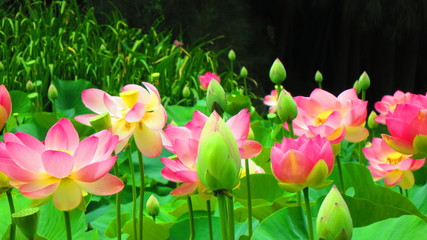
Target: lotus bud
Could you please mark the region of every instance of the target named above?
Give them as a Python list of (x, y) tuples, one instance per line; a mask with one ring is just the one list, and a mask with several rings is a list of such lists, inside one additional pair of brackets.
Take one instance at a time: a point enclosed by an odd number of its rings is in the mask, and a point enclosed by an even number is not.
[(52, 84), (51, 83), (48, 89), (48, 98), (51, 100), (49, 101), (54, 101), (58, 96), (58, 92), (56, 87)]
[(111, 117), (108, 112), (107, 112), (100, 114), (93, 117), (88, 121), (95, 130), (96, 131), (101, 131), (107, 129), (109, 129), (111, 126)]
[(160, 211), (160, 206), (159, 202), (155, 196), (156, 195), (152, 194), (151, 195), (148, 199), (146, 205), (147, 210), (148, 214), (148, 215), (153, 217), (158, 216), (158, 215)]
[(10, 178), (2, 172), (0, 172), (0, 193), (5, 192), (11, 189), (13, 187), (9, 184)]
[(322, 83), (323, 81), (323, 76), (322, 74), (318, 69), (315, 74), (314, 79), (316, 83)]
[(354, 87), (356, 89), (356, 93), (359, 94), (360, 94), (361, 90), (361, 89), (360, 85), (359, 80), (356, 80), (353, 85), (353, 89)]
[(185, 85), (182, 91), (182, 94), (184, 98), (186, 98), (190, 97), (191, 93), (190, 88), (189, 89), (188, 85)]
[(276, 84), (281, 84), (286, 78), (286, 72), (285, 68), (279, 59), (277, 58), (272, 65), (270, 69), (269, 76), (272, 82)]
[(240, 78), (246, 78), (248, 76), (248, 72), (246, 68), (246, 67), (243, 66), (241, 69), (240, 74)]
[(231, 62), (235, 61), (236, 57), (236, 55), (233, 49), (231, 49), (228, 54), (228, 58)]
[(348, 208), (345, 202), (337, 188), (334, 185), (324, 200), (319, 210), (317, 218), (317, 233), (319, 239), (330, 240), (347, 240), (351, 239), (353, 226), (352, 219)]
[(368, 127), (372, 129), (377, 128), (379, 125), (379, 123), (375, 121), (375, 119), (377, 116), (376, 112), (372, 111), (371, 111), (370, 115), (368, 117)]
[(217, 111), (220, 115), (223, 113), (227, 106), (227, 100), (226, 95), (224, 90), (218, 81), (210, 81), (207, 91), (206, 102), (208, 108), (210, 112)]
[(361, 76), (360, 76), (358, 81), (359, 83), (359, 88), (362, 90), (360, 91), (365, 91), (369, 88), (370, 84), (370, 79), (367, 73), (365, 72), (367, 71), (364, 71)]
[(28, 82), (27, 80), (26, 86), (26, 90), (30, 92), (34, 89), (34, 87), (33, 82), (29, 80)]
[(283, 122), (287, 122), (291, 121), (297, 117), (298, 111), (296, 103), (290, 93), (283, 89), (279, 95), (276, 108), (277, 110), (277, 114), (279, 117)]
[(28, 239), (34, 239), (37, 233), (38, 222), (39, 216), (39, 208), (35, 207), (37, 208), (28, 208), (22, 209), (12, 214), (12, 218), (14, 222), (25, 236)]
[(231, 190), (238, 184), (241, 165), (240, 155), (237, 143), (231, 130), (221, 117), (215, 112), (213, 112), (206, 122), (201, 134), (197, 159), (196, 164), (197, 175), (202, 183), (213, 191), (222, 190)]

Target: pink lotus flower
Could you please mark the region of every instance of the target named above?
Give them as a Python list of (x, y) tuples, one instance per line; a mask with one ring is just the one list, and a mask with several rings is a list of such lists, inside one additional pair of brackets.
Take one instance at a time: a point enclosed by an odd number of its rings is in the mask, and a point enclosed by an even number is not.
[(401, 153), (410, 155), (415, 153), (414, 146), (414, 139), (419, 135), (427, 135), (427, 108), (422, 108), (421, 106), (412, 104), (398, 104), (395, 110), (387, 115), (386, 122), (387, 127), (391, 135), (382, 134), (383, 139), (387, 142), (388, 145), (397, 151)]
[(393, 186), (398, 185), (405, 189), (411, 188), (414, 184), (414, 176), (412, 171), (419, 169), (424, 165), (425, 159), (413, 159), (408, 155), (402, 154), (397, 152), (393, 149), (381, 138), (373, 138), (371, 147), (366, 147), (362, 149), (364, 154), (369, 161), (370, 165), (368, 168), (371, 172), (375, 181), (383, 179), (385, 184), (389, 186)]
[(297, 192), (307, 187), (322, 188), (331, 183), (329, 180), (324, 180), (331, 174), (334, 164), (334, 156), (331, 144), (327, 139), (316, 135), (313, 139), (309, 139), (305, 136), (302, 136), (296, 139), (283, 138), (282, 144), (276, 143), (271, 150), (271, 163), (273, 173), (278, 180), (281, 187), (290, 192)]
[(423, 95), (415, 94), (409, 92), (405, 93), (397, 89), (393, 96), (388, 95), (384, 96), (381, 101), (375, 103), (374, 108), (380, 113), (375, 119), (375, 121), (382, 124), (386, 124), (386, 117), (388, 113), (393, 113), (396, 108), (397, 104), (413, 104), (419, 106), (424, 106), (424, 108), (427, 108), (427, 97)]
[(120, 179), (108, 173), (115, 163), (117, 156), (110, 156), (118, 141), (117, 136), (113, 136), (110, 131), (104, 130), (79, 141), (78, 133), (68, 119), (60, 119), (47, 133), (44, 143), (25, 133), (5, 133), (4, 142), (0, 142), (0, 170), (11, 178), (10, 184), (15, 187), (25, 196), (32, 199), (46, 199), (52, 196), (53, 203), (59, 210), (68, 211), (77, 207), (82, 200), (82, 196), (88, 193), (99, 195), (110, 195), (121, 191), (124, 185)]
[[(161, 160), (165, 165), (162, 171), (163, 177), (174, 182), (184, 182), (170, 193), (177, 196), (192, 194), (197, 190), (202, 196), (206, 187), (201, 184), (197, 175), (196, 168), (196, 163), (198, 152), (198, 148), (202, 130), (208, 118), (203, 113), (196, 111), (193, 116), (193, 119), (184, 126), (180, 127), (174, 126), (169, 124), (164, 131), (164, 147), (176, 155), (176, 158), (170, 158), (162, 157)], [(230, 118), (227, 122), (238, 144), (241, 158), (250, 158), (258, 155), (262, 147), (257, 141), (247, 140), (250, 126), (250, 115), (245, 108), (236, 115)]]
[(315, 89), (310, 95), (310, 97), (294, 97), (298, 107), (298, 113), (297, 118), (293, 120), (294, 133), (298, 136), (306, 136), (312, 138), (318, 135), (322, 137), (326, 137), (333, 144), (338, 143), (343, 139), (352, 142), (359, 142), (366, 138), (369, 134), (368, 130), (363, 126), (367, 115), (367, 102), (361, 100), (357, 97), (356, 90), (353, 88), (342, 92), (337, 98), (328, 92), (321, 89)]
[(264, 97), (264, 101), (263, 103), (268, 106), (269, 106), (269, 113), (275, 113), (276, 111), (276, 107), (278, 99), (278, 94), (277, 90), (272, 90), (271, 93), (271, 95), (267, 95)]
[(8, 91), (4, 85), (0, 85), (0, 130), (2, 130), (5, 124), (9, 118), (11, 114), (12, 108), (12, 104), (10, 96)]
[(216, 73), (207, 72), (203, 75), (199, 75), (198, 78), (199, 76), (200, 85), (201, 89), (206, 90), (207, 90), (208, 87), (211, 80), (215, 80), (219, 82), (220, 84), (220, 77), (215, 74)]
[(83, 103), (97, 114), (88, 114), (75, 117), (76, 120), (90, 126), (89, 120), (99, 114), (108, 112), (111, 117), (111, 129), (112, 133), (119, 136), (119, 143), (114, 151), (120, 152), (124, 147), (132, 135), (140, 152), (149, 157), (156, 157), (161, 153), (162, 149), (161, 133), (167, 119), (166, 111), (161, 104), (161, 100), (157, 89), (150, 83), (143, 82), (144, 87), (138, 85), (130, 84), (123, 87), (120, 97), (116, 96), (111, 96), (107, 93), (101, 90), (95, 89), (88, 89), (82, 92), (82, 97)]

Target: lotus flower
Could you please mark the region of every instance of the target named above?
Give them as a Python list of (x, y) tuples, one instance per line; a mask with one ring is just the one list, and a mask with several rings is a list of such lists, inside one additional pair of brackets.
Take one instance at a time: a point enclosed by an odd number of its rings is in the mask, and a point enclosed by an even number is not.
[[(203, 113), (196, 111), (193, 116), (193, 119), (184, 126), (180, 127), (170, 125), (164, 130), (165, 136), (164, 143), (164, 147), (176, 155), (176, 158), (170, 158), (162, 157), (161, 160), (165, 165), (162, 171), (162, 176), (171, 181), (183, 183), (171, 192), (172, 195), (178, 196), (191, 194), (197, 190), (202, 196), (207, 187), (200, 183), (196, 170), (196, 164), (198, 153), (198, 148), (202, 130), (208, 118)], [(240, 158), (250, 158), (258, 155), (262, 147), (257, 141), (247, 140), (250, 126), (250, 116), (245, 108), (235, 116), (231, 117), (226, 123), (232, 131), (238, 145), (240, 154)]]
[(220, 84), (220, 77), (215, 74), (216, 73), (206, 72), (205, 74), (197, 76), (199, 77), (200, 85), (201, 89), (206, 90), (207, 90), (208, 87), (211, 80), (215, 80), (219, 82)]
[(82, 96), (83, 103), (97, 114), (89, 114), (78, 116), (75, 119), (83, 124), (90, 125), (90, 119), (98, 115), (106, 112), (110, 114), (111, 118), (111, 129), (112, 133), (119, 136), (119, 143), (115, 149), (116, 153), (122, 150), (132, 135), (133, 135), (137, 146), (140, 152), (149, 157), (156, 157), (162, 152), (162, 143), (161, 139), (162, 129), (166, 123), (167, 117), (166, 113), (161, 103), (160, 97), (156, 88), (149, 83), (143, 82), (144, 87), (138, 85), (130, 84), (123, 87), (120, 97), (116, 96), (111, 96), (107, 93), (101, 90), (95, 89), (90, 89), (83, 91)]
[(325, 179), (330, 175), (334, 165), (334, 156), (331, 144), (327, 139), (319, 136), (310, 139), (305, 136), (303, 136), (296, 139), (283, 138), (282, 144), (276, 143), (271, 150), (271, 161), (273, 174), (280, 181), (279, 185), (287, 191), (292, 192), (296, 192), (308, 187), (321, 188), (332, 182)]
[(381, 101), (375, 103), (374, 107), (380, 114), (374, 119), (379, 123), (386, 124), (386, 117), (388, 113), (393, 113), (396, 108), (397, 104), (406, 104), (404, 103), (413, 104), (419, 106), (424, 106), (424, 108), (427, 108), (427, 97), (423, 95), (415, 94), (408, 92), (404, 93), (398, 89), (393, 96), (387, 95), (382, 97)]
[(124, 185), (120, 179), (108, 173), (115, 163), (117, 156), (110, 156), (118, 141), (118, 137), (113, 135), (108, 130), (104, 130), (88, 137), (79, 142), (78, 133), (68, 119), (60, 119), (48, 132), (43, 143), (30, 135), (23, 133), (5, 133), (4, 142), (0, 142), (0, 170), (11, 178), (10, 184), (17, 189), (25, 196), (32, 199), (46, 199), (52, 196), (53, 203), (59, 210), (68, 211), (77, 207), (82, 200), (82, 196), (88, 193), (99, 195), (110, 195), (121, 191)]
[(375, 181), (383, 179), (385, 184), (389, 186), (393, 186), (398, 185), (405, 189), (411, 188), (414, 184), (414, 176), (412, 171), (419, 169), (424, 165), (425, 159), (413, 159), (408, 155), (397, 152), (392, 148), (381, 138), (373, 138), (372, 142), (372, 146), (363, 148), (363, 152), (371, 165), (367, 167), (371, 172)]
[(4, 85), (0, 85), (0, 130), (2, 130), (5, 124), (9, 118), (11, 114), (12, 108), (12, 104), (11, 99), (9, 93)]
[(418, 135), (427, 135), (427, 108), (421, 108), (421, 106), (412, 104), (398, 104), (393, 112), (388, 114), (386, 120), (386, 124), (391, 136), (384, 134), (382, 136), (389, 146), (395, 150), (401, 153), (409, 155), (417, 152), (414, 149), (414, 141)]
[[(298, 113), (297, 118), (293, 120), (294, 133), (298, 136), (306, 135), (309, 139), (318, 136), (325, 137), (333, 144), (338, 143), (344, 139), (351, 142), (359, 142), (366, 138), (369, 134), (368, 130), (363, 126), (367, 115), (367, 102), (361, 100), (357, 97), (356, 90), (353, 88), (342, 92), (337, 98), (328, 92), (321, 89), (315, 89), (310, 95), (310, 97), (294, 97), (298, 107)], [(287, 124), (284, 124), (285, 128), (287, 128)]]
[(268, 106), (269, 106), (269, 113), (275, 113), (276, 111), (277, 104), (278, 98), (278, 94), (277, 90), (272, 90), (270, 94), (271, 95), (267, 95), (264, 97), (264, 101), (263, 103)]

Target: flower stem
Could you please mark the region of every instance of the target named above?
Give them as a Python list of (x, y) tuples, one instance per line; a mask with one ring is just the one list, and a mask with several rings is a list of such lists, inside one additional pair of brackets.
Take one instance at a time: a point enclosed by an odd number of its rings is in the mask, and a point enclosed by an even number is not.
[(341, 190), (341, 194), (344, 194), (345, 192), (345, 188), (343, 176), (342, 171), (341, 161), (339, 157), (336, 157), (336, 163), (338, 167), (339, 176), (340, 180)]
[(302, 206), (301, 203), (301, 191), (298, 191), (296, 194), (298, 207), (299, 205), (301, 207)]
[(234, 206), (233, 197), (231, 194), (231, 197), (227, 197), (228, 219), (228, 226), (229, 240), (234, 240)]
[(247, 159), (245, 159), (245, 167), (246, 173), (247, 187), (248, 209), (248, 231), (249, 239), (251, 238), (252, 234), (252, 207), (251, 192), (250, 181), (249, 160)]
[[(11, 189), (7, 191), (6, 192), (6, 193), (9, 205), (10, 210), (10, 214), (12, 215), (15, 211), (14, 203), (13, 200), (11, 192), (13, 190)], [(9, 240), (15, 240), (16, 232), (16, 226), (11, 216), (11, 220), (10, 236)]]
[(209, 235), (209, 239), (212, 240), (213, 240), (213, 236), (212, 221), (211, 207), (210, 203), (211, 204), (210, 200), (207, 200), (206, 203), (207, 203), (207, 207), (208, 221)]
[(289, 138), (295, 138), (293, 128), (292, 121), (293, 120), (287, 122), (287, 123), (289, 131)]
[(72, 240), (72, 233), (71, 229), (70, 216), (68, 211), (64, 211), (65, 224), (66, 230), (67, 240)]
[(137, 230), (136, 211), (137, 205), (136, 186), (135, 173), (132, 158), (131, 146), (129, 145), (127, 149), (128, 153), (129, 169), (130, 169), (132, 185), (131, 187), (132, 191), (132, 209), (133, 229), (133, 233), (135, 237), (133, 238), (137, 239), (138, 234)]
[[(121, 240), (121, 208), (120, 201), (121, 203), (120, 192), (117, 192), (116, 195), (116, 226), (117, 236), (117, 240)], [(114, 171), (116, 176), (119, 177), (119, 170), (117, 160), (116, 163), (114, 165)]]
[(221, 192), (223, 191), (219, 191), (217, 192), (219, 211), (220, 219), (220, 223), (222, 236), (222, 240), (228, 240), (227, 221), (227, 214), (226, 201), (224, 193)]
[(192, 203), (191, 196), (187, 195), (187, 200), (189, 216), (190, 230), (190, 240), (194, 240), (195, 238), (195, 234), (194, 217)]
[(314, 240), (313, 231), (312, 221), (310, 205), (309, 198), (309, 191), (308, 187), (307, 187), (303, 189), (304, 194), (304, 198), (306, 211), (308, 225), (309, 239), (310, 240)]
[(137, 238), (143, 240), (143, 215), (144, 207), (145, 185), (145, 180), (144, 167), (143, 156), (141, 152), (139, 150), (138, 152), (138, 156), (140, 171), (140, 200), (139, 217), (140, 221), (139, 222), (139, 238)]

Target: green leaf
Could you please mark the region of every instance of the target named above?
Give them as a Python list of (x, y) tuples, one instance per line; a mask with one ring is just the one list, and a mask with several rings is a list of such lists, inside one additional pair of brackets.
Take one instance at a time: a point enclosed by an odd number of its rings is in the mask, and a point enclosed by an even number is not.
[(87, 107), (83, 104), (81, 96), (82, 91), (86, 89), (92, 88), (95, 86), (91, 82), (84, 80), (73, 80), (75, 81), (67, 80), (57, 80), (52, 81), (58, 91), (58, 97), (55, 101), (56, 111), (60, 114), (62, 114), (71, 118), (78, 115), (92, 113)]
[[(143, 226), (144, 230), (143, 235), (143, 239), (158, 240), (165, 240), (169, 238), (169, 229), (172, 225), (174, 223), (155, 223), (152, 218), (144, 217)], [(132, 240), (137, 239), (133, 234), (133, 222), (134, 220), (129, 220), (123, 227), (123, 233), (125, 233), (129, 234), (128, 240)], [(136, 219), (137, 222), (139, 220), (137, 219)]]

